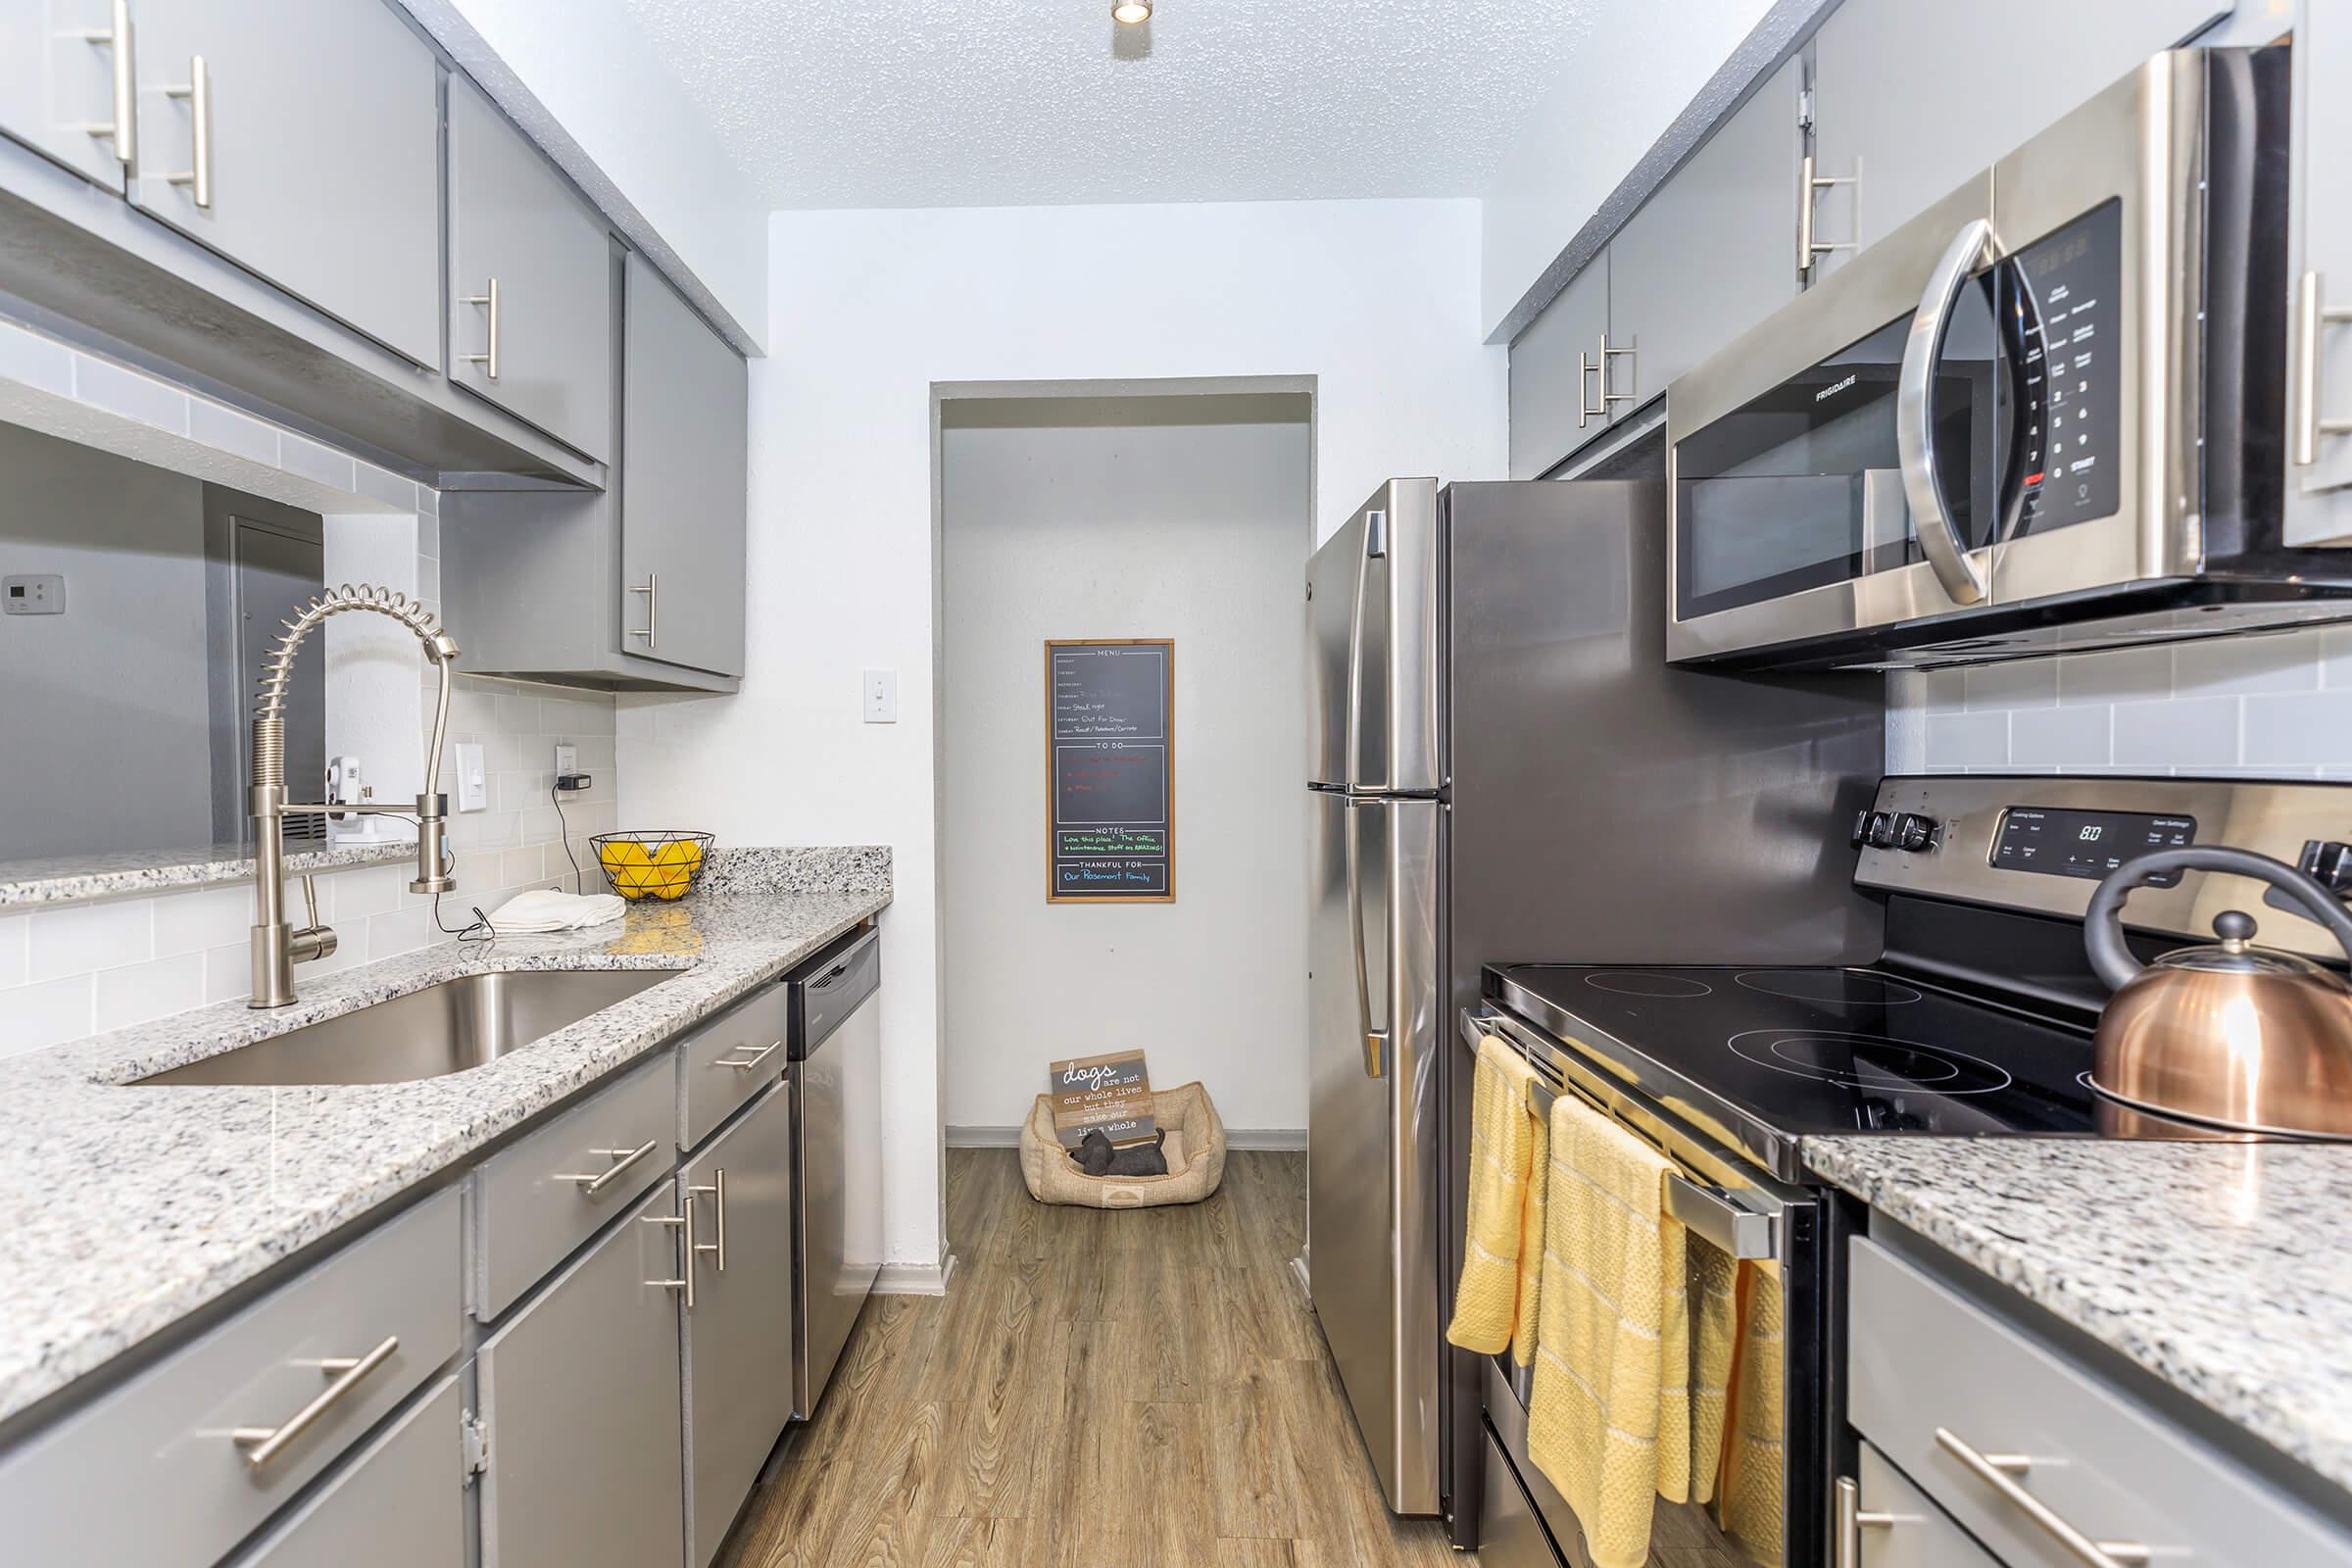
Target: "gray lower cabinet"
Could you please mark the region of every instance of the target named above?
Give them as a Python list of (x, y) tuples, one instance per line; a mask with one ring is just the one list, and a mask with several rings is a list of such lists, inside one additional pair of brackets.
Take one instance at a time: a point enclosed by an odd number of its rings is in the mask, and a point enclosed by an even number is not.
[(476, 1358), (480, 1412), (490, 1434), (490, 1462), (479, 1482), (483, 1568), (681, 1568), (684, 1559), (679, 1298), (685, 1259), (672, 1188), (664, 1182), (482, 1345)]
[(137, 55), (137, 174), (129, 194), (148, 213), (423, 367), (439, 368), (441, 347), (439, 69), (431, 50), (381, 0), (132, 0)]
[[(100, 1397), (17, 1444), (0, 1460), (0, 1557), (49, 1568), (209, 1568), (293, 1497), (458, 1352), (460, 1345), (460, 1199), (454, 1188), (426, 1199), (122, 1382)], [(334, 1395), (300, 1423), (292, 1420), (332, 1390)]]
[(1854, 1488), (1855, 1516), (1849, 1527), (1840, 1520), (1834, 1528), (1851, 1528), (1852, 1539), (1842, 1544), (1849, 1554), (1833, 1559), (1859, 1568), (2002, 1568), (1998, 1561), (1989, 1555), (1870, 1444), (1859, 1444), (1857, 1474), (1849, 1484)]
[(1587, 265), (1510, 346), (1508, 365), (1509, 427), (1509, 474), (1514, 479), (1538, 477), (1581, 444), (1605, 429), (1609, 411), (1624, 405), (1607, 403), (1595, 392), (1608, 370), (1594, 366), (1609, 326), (1610, 264), (1606, 251)]
[(793, 1307), (793, 1145), (789, 1096), (777, 1084), (680, 1172), (680, 1200), (695, 1215), (697, 1291), (684, 1319), (685, 1405), (690, 1568), (708, 1568), (793, 1411), (790, 1323)]
[(1613, 416), (1664, 394), (1672, 381), (1753, 327), (1798, 293), (1795, 236), (1802, 135), (1800, 122), (1801, 61), (1791, 60), (1779, 71), (1653, 195), (1609, 243), (1608, 329), (1610, 349), (1626, 348), (1610, 368), (1611, 391), (1632, 398), (1609, 406)]
[[(2308, 343), (2310, 354), (2290, 356), (2289, 425), (2285, 534), (2289, 545), (2338, 544), (2352, 541), (2352, 433), (2326, 433), (2328, 422), (2352, 421), (2352, 193), (2345, 189), (2340, 161), (2352, 136), (2352, 10), (2338, 0), (2302, 0), (2295, 20), (2292, 104), (2294, 142), (2289, 208), (2293, 253), (2291, 343)], [(2348, 313), (2332, 322), (2326, 314), (2331, 310)]]
[(111, 31), (119, 7), (107, 0), (0, 0), (0, 131), (95, 182), (115, 191), (122, 190), (135, 130), (114, 123), (129, 103), (127, 76), (118, 89), (116, 72), (129, 61)]
[(448, 83), (448, 280), (450, 378), (599, 462), (612, 457), (613, 304), (610, 239), (606, 225), (536, 148), (470, 82), (453, 75)]
[[(1854, 177), (1857, 183), (1824, 188), (1816, 203), (1816, 233), (1825, 242), (1870, 245), (2157, 52), (2175, 46), (2231, 11), (2230, 0), (1980, 0), (1964, 5), (1903, 0), (1845, 0), (1823, 23), (1815, 38), (1814, 149), (1821, 177)], [(1822, 254), (1813, 272), (1816, 279), (1843, 263), (1852, 251)]]
[(364, 1447), (323, 1489), (237, 1560), (234, 1568), (464, 1568), (466, 1558), (465, 1491), (461, 1438), (464, 1409), (459, 1378), (445, 1378), (381, 1435)]
[(645, 260), (632, 252), (626, 264), (620, 523), (624, 651), (668, 663), (738, 676), (743, 670), (748, 464), (748, 375), (745, 360), (702, 320)]

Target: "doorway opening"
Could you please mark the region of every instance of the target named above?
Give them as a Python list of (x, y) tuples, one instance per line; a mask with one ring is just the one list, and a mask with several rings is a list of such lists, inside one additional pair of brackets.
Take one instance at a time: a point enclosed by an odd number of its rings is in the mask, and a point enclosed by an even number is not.
[[(1010, 1146), (1055, 1059), (1142, 1049), (1154, 1088), (1204, 1083), (1237, 1148), (1302, 1149), (1306, 1114), (1306, 893), (1304, 567), (1313, 548), (1313, 382), (1305, 377), (1179, 382), (964, 384), (935, 389), (937, 781), (945, 1123), (950, 1146)], [(1051, 815), (1069, 786), (1056, 790), (1048, 643), (1166, 641), (1168, 672), (1165, 901), (1052, 901), (1056, 854), (1084, 851)], [(1150, 835), (1128, 839), (1149, 859)]]

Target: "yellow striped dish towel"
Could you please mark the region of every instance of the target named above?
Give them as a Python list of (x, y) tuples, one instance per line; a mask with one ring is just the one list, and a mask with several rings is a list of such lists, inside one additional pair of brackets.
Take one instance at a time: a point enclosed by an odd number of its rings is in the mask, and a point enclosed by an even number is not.
[(1737, 1352), (1731, 1375), (1731, 1406), (1722, 1467), (1720, 1520), (1723, 1531), (1762, 1562), (1782, 1562), (1786, 1550), (1787, 1523), (1784, 1506), (1786, 1348), (1783, 1285), (1776, 1264), (1753, 1260), (1739, 1265)]
[(1529, 1456), (1568, 1500), (1581, 1525), (1594, 1568), (1643, 1568), (1656, 1500), (1687, 1501), (1690, 1481), (1690, 1324), (1684, 1227), (1664, 1210), (1664, 1183), (1671, 1166), (1663, 1154), (1572, 1095), (1561, 1095), (1551, 1110), (1546, 1230), (1529, 1432)]
[(1690, 1501), (1704, 1503), (1714, 1500), (1723, 1460), (1724, 1438), (1730, 1404), (1730, 1386), (1740, 1328), (1737, 1288), (1740, 1266), (1733, 1257), (1700, 1237), (1687, 1236), (1688, 1295), (1692, 1325)]
[(1530, 1107), (1529, 1088), (1538, 1075), (1518, 1054), (1490, 1035), (1480, 1041), (1473, 1080), (1471, 1165), (1466, 1241), (1453, 1316), (1446, 1332), (1449, 1343), (1482, 1354), (1494, 1354), (1524, 1338), (1532, 1349), (1534, 1306), (1533, 1274), (1542, 1250), (1528, 1248), (1527, 1213), (1532, 1194), (1541, 1194), (1530, 1175), (1542, 1170), (1543, 1126)]

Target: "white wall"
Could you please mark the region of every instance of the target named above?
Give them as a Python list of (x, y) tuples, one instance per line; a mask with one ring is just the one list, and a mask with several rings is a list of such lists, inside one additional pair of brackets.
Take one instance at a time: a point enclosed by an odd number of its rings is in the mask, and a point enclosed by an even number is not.
[(617, 0), (558, 4), (548, 0), (398, 0), (603, 209), (631, 243), (651, 256), (703, 311), (739, 336), (738, 347), (757, 351), (766, 323), (766, 209), (690, 94), (660, 59), (636, 18)]
[(1772, 0), (1680, 0), (1670, 7), (1615, 5), (1592, 8), (1590, 35), (1566, 64), (1557, 82), (1537, 102), (1484, 197), (1481, 334), (1494, 329), (1768, 11)]
[[(942, 436), (945, 792), (941, 846), (947, 1118), (950, 1128), (1012, 1129), (1025, 1118), (1051, 1058), (1140, 1048), (1158, 1087), (1203, 1081), (1231, 1130), (1303, 1131), (1306, 1107), (1306, 765), (1301, 577), (1309, 544), (1309, 428), (1296, 398), (1291, 422), (1155, 423), (1175, 401), (1228, 404), (1216, 416), (1243, 417), (1238, 400), (1137, 400), (1134, 424), (950, 426)], [(1174, 904), (1050, 905), (1046, 899), (1047, 770), (1041, 754), (1046, 638), (1172, 637), (1174, 691)], [(1042, 1006), (1045, 992), (1100, 996), (1114, 1004), (1080, 1011)]]
[[(1325, 534), (1392, 473), (1499, 478), (1505, 470), (1504, 354), (1480, 342), (1477, 204), (1469, 200), (780, 213), (770, 222), (770, 359), (753, 364), (748, 669), (739, 698), (623, 698), (621, 819), (690, 823), (733, 842), (889, 843), (896, 850), (897, 901), (886, 916), (885, 1054), (896, 1092), (886, 1132), (888, 1256), (915, 1268), (940, 1261), (941, 1091), (932, 665), (934, 626), (930, 386), (933, 381), (1280, 374), (1317, 377), (1316, 520)], [(881, 727), (860, 723), (859, 670), (867, 665), (899, 671), (901, 721)]]
[(2327, 628), (2009, 662), (1890, 680), (1889, 771), (2082, 772), (2352, 779), (2352, 628)]

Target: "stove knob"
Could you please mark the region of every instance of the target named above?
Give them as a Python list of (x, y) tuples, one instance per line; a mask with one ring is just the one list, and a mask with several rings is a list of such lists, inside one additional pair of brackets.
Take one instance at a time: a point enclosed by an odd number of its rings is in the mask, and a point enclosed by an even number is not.
[(1896, 819), (1893, 831), (1896, 846), (1905, 852), (1924, 853), (1934, 848), (1936, 824), (1933, 819), (1914, 813), (1904, 813)]
[(1866, 844), (1872, 819), (1875, 813), (1866, 808), (1858, 812), (1851, 831), (1850, 845), (1858, 850)]
[(1896, 845), (1896, 834), (1893, 815), (1889, 812), (1875, 810), (1869, 813), (1865, 837), (1868, 844), (1875, 849), (1890, 849)]

